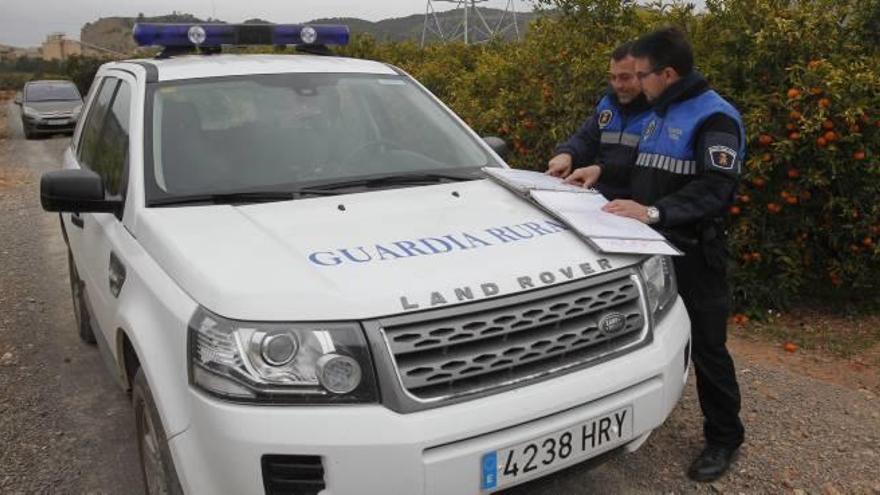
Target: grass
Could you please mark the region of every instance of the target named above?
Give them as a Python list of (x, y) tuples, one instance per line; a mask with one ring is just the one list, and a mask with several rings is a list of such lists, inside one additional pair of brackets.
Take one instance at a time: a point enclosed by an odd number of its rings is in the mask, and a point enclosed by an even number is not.
[(819, 351), (846, 358), (858, 357), (870, 353), (870, 359), (880, 365), (880, 314), (842, 315), (815, 309), (800, 309), (781, 314), (773, 314), (764, 321), (753, 321), (743, 324), (732, 324), (733, 334), (751, 340), (767, 340), (783, 343), (792, 342), (802, 349)]

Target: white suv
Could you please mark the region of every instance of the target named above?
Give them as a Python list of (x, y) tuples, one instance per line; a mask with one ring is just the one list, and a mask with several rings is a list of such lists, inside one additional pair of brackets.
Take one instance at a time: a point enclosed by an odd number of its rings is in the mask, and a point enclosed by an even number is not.
[[(43, 208), (59, 212), (70, 255), (70, 277), (80, 337), (96, 343), (122, 386), (131, 390), (147, 493), (242, 494), (455, 494), (493, 492), (615, 450), (636, 450), (665, 419), (680, 398), (689, 365), (689, 319), (677, 294), (668, 257), (598, 254), (555, 219), (486, 177), (480, 167), (504, 167), (499, 139), (481, 139), (425, 88), (397, 68), (373, 61), (311, 55), (244, 55), (200, 54), (108, 63), (99, 70), (62, 168), (42, 177)], [(209, 44), (213, 30), (189, 27), (189, 39)], [(286, 27), (313, 43), (323, 28)]]

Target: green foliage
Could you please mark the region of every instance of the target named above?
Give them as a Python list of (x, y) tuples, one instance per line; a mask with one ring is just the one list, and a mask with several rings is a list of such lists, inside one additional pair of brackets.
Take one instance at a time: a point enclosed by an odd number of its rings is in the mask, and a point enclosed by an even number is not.
[(876, 303), (880, 271), (880, 133), (880, 0), (706, 0), (706, 10), (699, 12), (686, 2), (655, 2), (646, 6), (620, 0), (533, 0), (540, 15), (522, 42), (467, 46), (459, 44), (433, 45), (422, 51), (414, 42), (379, 43), (367, 36), (356, 36), (351, 45), (338, 51), (344, 55), (381, 60), (403, 68), (427, 86), (481, 134), (503, 136), (513, 148), (512, 166), (543, 170), (556, 144), (567, 138), (590, 112), (604, 89), (610, 52), (620, 43), (660, 26), (675, 25), (686, 31), (693, 42), (697, 65), (718, 91), (738, 107), (745, 119), (750, 154), (735, 206), (730, 213), (731, 249), (735, 265), (732, 275), (735, 299), (739, 307), (757, 316), (758, 308), (782, 307), (811, 300), (862, 305)]

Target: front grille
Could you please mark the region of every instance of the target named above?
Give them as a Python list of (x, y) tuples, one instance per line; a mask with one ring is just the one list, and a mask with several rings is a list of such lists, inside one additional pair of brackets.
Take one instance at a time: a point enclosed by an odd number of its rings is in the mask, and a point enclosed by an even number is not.
[(315, 495), (325, 488), (324, 473), (321, 457), (317, 456), (275, 455), (264, 455), (261, 460), (265, 494), (270, 495)]
[[(491, 389), (591, 362), (631, 347), (647, 338), (646, 319), (641, 299), (639, 283), (631, 271), (626, 271), (600, 283), (566, 291), (541, 291), (531, 299), (501, 300), (497, 305), (451, 316), (395, 325), (385, 325), (384, 332), (403, 388), (419, 400), (438, 400)], [(617, 327), (609, 328), (607, 323), (617, 321)]]

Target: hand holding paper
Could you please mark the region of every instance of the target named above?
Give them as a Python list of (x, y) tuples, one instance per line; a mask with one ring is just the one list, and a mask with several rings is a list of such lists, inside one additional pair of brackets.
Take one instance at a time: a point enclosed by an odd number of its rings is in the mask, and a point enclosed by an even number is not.
[(601, 168), (596, 165), (592, 165), (583, 168), (577, 169), (565, 179), (565, 183), (585, 187), (591, 187), (596, 184), (601, 174)]

